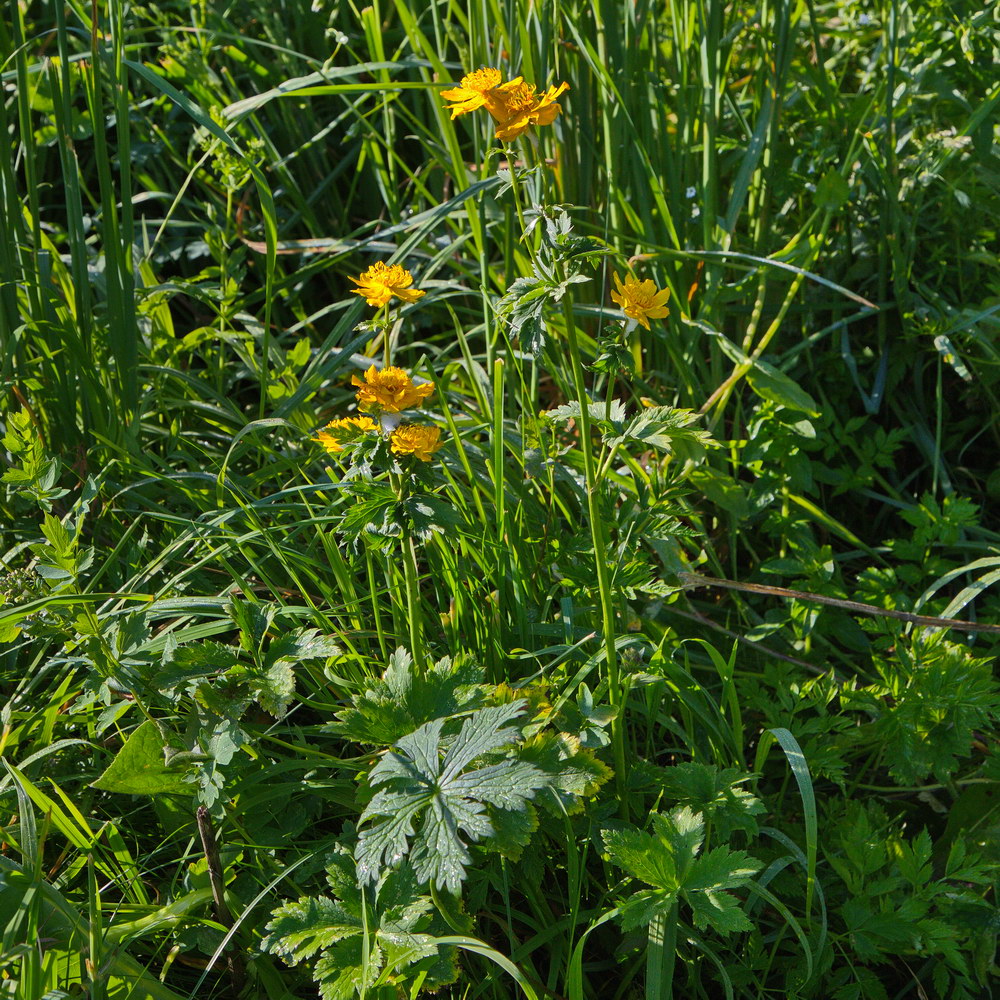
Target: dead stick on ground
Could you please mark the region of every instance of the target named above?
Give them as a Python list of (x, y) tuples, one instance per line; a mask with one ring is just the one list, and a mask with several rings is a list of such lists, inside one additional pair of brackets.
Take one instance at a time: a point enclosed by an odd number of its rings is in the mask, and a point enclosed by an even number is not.
[[(213, 896), (216, 920), (228, 930), (233, 926), (233, 919), (224, 897), (224, 878), (220, 855), (210, 815), (206, 807), (200, 805), (196, 814), (197, 823), (205, 857)], [(245, 984), (245, 971), (242, 958), (234, 942), (230, 942), (227, 952), (227, 963), (233, 989), (237, 997), (242, 991)]]
[(840, 599), (814, 593), (756, 584), (744, 583), (683, 572), (677, 574), (684, 589), (703, 587), (725, 588), (738, 591), (797, 599), (826, 605), (867, 615), (887, 617), (926, 627), (949, 628), (971, 632), (1000, 633), (1000, 625), (978, 623), (948, 618), (926, 616), (884, 608), (864, 603)]

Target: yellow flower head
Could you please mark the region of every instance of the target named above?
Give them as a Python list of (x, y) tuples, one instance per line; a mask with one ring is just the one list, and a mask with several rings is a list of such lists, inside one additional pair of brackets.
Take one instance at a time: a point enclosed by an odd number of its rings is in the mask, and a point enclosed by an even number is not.
[(380, 307), (386, 304), (394, 295), (409, 304), (424, 296), (424, 292), (410, 287), (414, 281), (410, 272), (399, 265), (388, 266), (381, 261), (371, 266), (357, 278), (349, 278), (358, 287), (350, 291), (364, 297), (368, 305)]
[(423, 461), (430, 461), (433, 454), (443, 446), (440, 440), (440, 431), (439, 427), (404, 424), (392, 432), (390, 440), (392, 452), (402, 455), (413, 455)]
[(459, 86), (441, 92), (441, 96), (450, 103), (446, 108), (452, 112), (452, 119), (475, 110), (483, 106), (490, 91), (500, 85), (502, 77), (498, 69), (486, 67), (472, 72), (463, 77)]
[(362, 412), (397, 413), (407, 409), (419, 406), (433, 391), (434, 383), (428, 381), (417, 385), (402, 369), (395, 367), (385, 367), (380, 371), (373, 365), (366, 371), (363, 380), (357, 376), (352, 376), (352, 384), (358, 387), (357, 398), (358, 407)]
[(537, 94), (534, 85), (524, 82), (520, 77), (492, 90), (486, 97), (485, 106), (498, 124), (495, 134), (501, 141), (511, 141), (533, 125), (550, 125), (562, 110), (556, 99), (569, 88), (567, 83), (562, 83), (556, 87), (551, 87), (542, 95)]
[(670, 294), (669, 289), (658, 290), (652, 280), (648, 279), (641, 282), (631, 275), (627, 276), (624, 285), (616, 272), (614, 279), (617, 289), (611, 291), (611, 299), (621, 307), (627, 317), (636, 321), (649, 330), (649, 318), (658, 319), (666, 317), (670, 311), (665, 306)]
[(321, 444), (328, 452), (333, 453), (341, 452), (346, 444), (353, 443), (365, 435), (378, 429), (378, 425), (372, 418), (365, 416), (344, 418), (333, 421), (320, 430), (314, 440)]

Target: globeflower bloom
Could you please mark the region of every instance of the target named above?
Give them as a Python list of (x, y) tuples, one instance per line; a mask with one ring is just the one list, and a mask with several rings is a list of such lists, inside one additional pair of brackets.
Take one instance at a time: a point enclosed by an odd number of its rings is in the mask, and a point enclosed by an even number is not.
[(486, 104), (487, 96), (492, 90), (500, 85), (502, 79), (500, 71), (495, 68), (487, 67), (471, 72), (463, 77), (459, 86), (441, 92), (441, 97), (450, 102), (446, 109), (451, 111), (452, 121), (459, 116), (478, 109)]
[(517, 78), (490, 91), (484, 102), (487, 109), (497, 122), (496, 137), (502, 141), (510, 141), (524, 133), (532, 125), (550, 125), (561, 111), (561, 106), (556, 102), (559, 96), (570, 88), (565, 82), (550, 88), (539, 96), (534, 85), (524, 82), (522, 78)]
[(409, 304), (423, 296), (425, 292), (410, 287), (413, 283), (413, 278), (410, 272), (399, 265), (388, 266), (382, 262), (376, 262), (357, 278), (348, 278), (359, 287), (350, 291), (364, 297), (368, 305), (379, 307), (386, 305), (394, 295)]
[(398, 413), (406, 409), (420, 406), (433, 391), (435, 383), (427, 381), (416, 385), (406, 372), (396, 367), (385, 367), (380, 371), (373, 365), (366, 371), (363, 379), (356, 376), (352, 376), (352, 384), (358, 387), (357, 398), (358, 408), (363, 412)]
[(365, 435), (378, 429), (378, 425), (372, 418), (365, 416), (358, 417), (348, 417), (332, 421), (319, 431), (314, 440), (321, 444), (325, 450), (331, 453), (337, 453), (343, 451), (345, 445), (357, 441)]
[(658, 290), (652, 280), (648, 279), (641, 282), (631, 275), (627, 276), (624, 285), (616, 272), (614, 279), (617, 289), (610, 292), (612, 300), (621, 307), (627, 317), (639, 323), (646, 329), (650, 329), (649, 318), (658, 319), (666, 317), (670, 311), (665, 306), (670, 294), (669, 289)]
[(443, 446), (440, 440), (440, 429), (435, 426), (427, 426), (404, 424), (391, 433), (390, 442), (391, 449), (395, 454), (406, 455), (412, 455), (425, 462), (430, 461), (433, 454)]

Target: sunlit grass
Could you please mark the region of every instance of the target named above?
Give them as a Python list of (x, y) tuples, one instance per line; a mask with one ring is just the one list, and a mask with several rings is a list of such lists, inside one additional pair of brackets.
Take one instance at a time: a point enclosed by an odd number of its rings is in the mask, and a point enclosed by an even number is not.
[[(0, 135), (0, 402), (5, 495), (0, 502), (0, 616), (3, 988), (12, 996), (312, 996), (410, 997), (435, 986), (451, 997), (983, 997), (995, 963), (997, 686), (993, 665), (997, 578), (997, 229), (996, 22), (973, 4), (652, 2), (280, 4), (72, 3), (12, 6), (0, 25)], [(393, 850), (370, 847), (417, 798), (391, 747), (412, 755), (430, 797)], [(944, 631), (877, 615), (878, 608), (984, 622), (979, 632)], [(695, 591), (686, 573), (758, 588)], [(431, 831), (449, 876), (427, 877)]]

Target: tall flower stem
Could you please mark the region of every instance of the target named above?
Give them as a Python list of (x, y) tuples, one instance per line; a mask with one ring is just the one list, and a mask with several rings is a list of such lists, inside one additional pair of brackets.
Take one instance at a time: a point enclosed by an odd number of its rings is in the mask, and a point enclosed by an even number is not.
[[(407, 525), (402, 536), (402, 558), (404, 577), (410, 651), (417, 674), (422, 675), (425, 670), (425, 659), (423, 647), (423, 619), (418, 586), (418, 568), (416, 548), (412, 533)], [(396, 473), (390, 473), (390, 482), (401, 505), (408, 497), (408, 490), (402, 479)]]
[[(611, 729), (616, 785), (623, 818), (628, 819), (627, 798), (624, 793), (626, 772), (623, 710), (620, 673), (617, 655), (614, 601), (607, 561), (608, 546), (600, 505), (600, 477), (592, 449), (592, 427), (588, 395), (584, 379), (584, 371), (570, 295), (567, 291), (561, 298), (575, 391), (580, 405), (579, 428), (587, 496), (588, 517), (594, 554), (602, 621), (602, 630), (606, 657), (610, 705), (616, 710)], [(522, 233), (527, 233), (512, 150), (507, 147), (513, 197)], [(533, 263), (543, 271), (531, 238), (525, 241)], [(562, 264), (557, 262), (556, 271), (561, 281), (566, 277)]]
[(610, 705), (616, 710), (611, 725), (612, 745), (615, 767), (615, 781), (621, 808), (627, 819), (627, 798), (624, 793), (625, 776), (625, 753), (621, 683), (617, 653), (614, 602), (607, 560), (608, 546), (600, 504), (600, 480), (592, 449), (592, 429), (589, 399), (584, 379), (584, 372), (570, 295), (563, 296), (562, 304), (575, 390), (580, 405), (579, 432), (586, 486), (588, 517), (594, 554), (602, 621), (602, 630), (607, 664)]
[(529, 235), (521, 201), (520, 186), (516, 170), (516, 153), (513, 147), (505, 145), (504, 149), (507, 157), (508, 168), (511, 180), (510, 184), (516, 212), (521, 232), (524, 238), (525, 245), (533, 263), (538, 267), (539, 261), (532, 237)]
[(418, 586), (417, 559), (415, 543), (411, 533), (408, 530), (405, 536), (404, 569), (406, 592), (409, 637), (414, 666), (418, 676), (425, 672), (425, 659), (423, 647), (423, 621)]
[(390, 308), (387, 302), (379, 311), (376, 317), (375, 324), (381, 324), (383, 341), (384, 365), (387, 368), (391, 366), (391, 354), (390, 331), (391, 325)]

